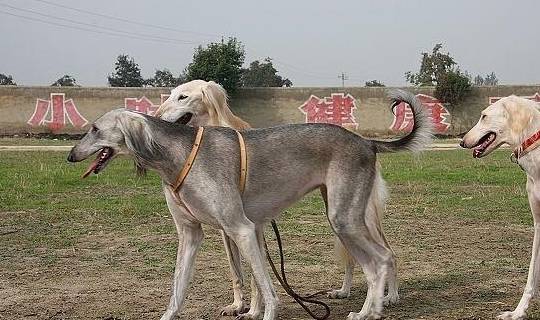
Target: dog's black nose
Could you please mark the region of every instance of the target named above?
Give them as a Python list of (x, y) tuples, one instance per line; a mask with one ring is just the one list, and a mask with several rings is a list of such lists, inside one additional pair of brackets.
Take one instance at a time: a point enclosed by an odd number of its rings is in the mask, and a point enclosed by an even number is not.
[(463, 148), (466, 148), (465, 145), (464, 141), (462, 140), (459, 145)]
[(70, 152), (67, 158), (67, 161), (70, 162), (75, 162), (75, 160), (74, 156), (72, 152)]

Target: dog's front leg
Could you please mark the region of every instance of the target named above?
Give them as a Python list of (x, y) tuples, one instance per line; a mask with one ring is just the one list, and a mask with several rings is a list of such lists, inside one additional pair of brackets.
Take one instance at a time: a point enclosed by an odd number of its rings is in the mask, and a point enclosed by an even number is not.
[(173, 320), (180, 312), (186, 296), (188, 286), (193, 273), (196, 254), (200, 248), (204, 235), (200, 224), (190, 222), (184, 219), (186, 214), (182, 208), (177, 205), (169, 188), (164, 187), (164, 190), (168, 206), (176, 226), (179, 239), (174, 277), (173, 280), (172, 293), (168, 307), (166, 311), (161, 318), (161, 320)]
[(169, 305), (161, 320), (170, 320), (175, 318), (179, 313), (182, 307), (193, 272), (195, 258), (203, 239), (203, 232), (200, 225), (185, 225), (183, 228), (183, 240), (178, 250), (175, 270), (172, 290), (172, 294), (170, 300)]
[(232, 304), (224, 307), (221, 311), (221, 315), (226, 316), (235, 316), (245, 312), (246, 310), (246, 305), (245, 303), (242, 289), (243, 285), (243, 276), (241, 266), (241, 260), (238, 248), (234, 242), (226, 235), (224, 231), (221, 231), (223, 241), (225, 249), (229, 262), (233, 284), (233, 288), (234, 300)]
[[(263, 297), (257, 286), (254, 276), (251, 279), (251, 297), (250, 308), (248, 312), (240, 316), (238, 320), (251, 319), (257, 319), (259, 318), (263, 308)], [(257, 239), (259, 244), (259, 249), (262, 253), (266, 251), (264, 243), (264, 226), (256, 226)]]
[(533, 216), (534, 226), (534, 234), (531, 259), (529, 267), (528, 278), (521, 300), (515, 310), (502, 313), (497, 319), (512, 320), (522, 319), (526, 318), (526, 312), (529, 306), (530, 300), (536, 295), (538, 284), (540, 277), (540, 185), (534, 183), (532, 179), (528, 176), (527, 183), (527, 189), (529, 202)]

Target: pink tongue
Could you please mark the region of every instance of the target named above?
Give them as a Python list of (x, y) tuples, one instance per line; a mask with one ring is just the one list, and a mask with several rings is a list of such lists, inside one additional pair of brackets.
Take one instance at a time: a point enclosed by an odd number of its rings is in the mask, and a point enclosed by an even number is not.
[(89, 166), (86, 171), (82, 176), (82, 178), (86, 178), (88, 176), (94, 171), (98, 164), (100, 157), (101, 152), (100, 152), (97, 157)]

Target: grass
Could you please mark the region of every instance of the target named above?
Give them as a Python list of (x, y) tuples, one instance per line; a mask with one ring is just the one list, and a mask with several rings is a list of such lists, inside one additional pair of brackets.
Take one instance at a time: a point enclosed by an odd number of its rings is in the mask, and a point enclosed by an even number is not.
[[(72, 165), (65, 161), (66, 154), (54, 152), (2, 152), (0, 158), (0, 319), (41, 318), (118, 319), (158, 318), (167, 304), (177, 245), (176, 232), (163, 198), (158, 177), (152, 174), (145, 178), (135, 178), (132, 162), (121, 158), (112, 163), (102, 174), (83, 180), (79, 178), (88, 163)], [(385, 310), (386, 319), (492, 319), (499, 311), (511, 309), (517, 302), (526, 279), (530, 247), (532, 240), (531, 217), (526, 197), (524, 173), (509, 160), (508, 151), (498, 151), (486, 159), (474, 160), (468, 151), (428, 151), (418, 157), (407, 154), (387, 154), (380, 156), (384, 174), (391, 193), (384, 224), (387, 235), (398, 255), (401, 303)], [(324, 206), (317, 194), (311, 194), (283, 213), (279, 223), (284, 240), (290, 280), (301, 293), (340, 286), (341, 268), (332, 255), (333, 239), (324, 215)], [(189, 319), (215, 319), (218, 309), (231, 301), (228, 269), (218, 233), (205, 227), (206, 238), (198, 260), (196, 276), (183, 315)], [(358, 311), (365, 296), (365, 283), (359, 270), (356, 274), (352, 298), (344, 300), (327, 300), (333, 309), (333, 319), (342, 319), (352, 310)], [(280, 319), (308, 319), (304, 312), (281, 291)], [(532, 304), (530, 318), (539, 318), (538, 305)]]
[(57, 146), (74, 145), (77, 141), (65, 138), (57, 138), (53, 139), (45, 138), (40, 139), (40, 138), (8, 137), (0, 137), (0, 146), (39, 146), (44, 145), (49, 146), (54, 146), (59, 145)]

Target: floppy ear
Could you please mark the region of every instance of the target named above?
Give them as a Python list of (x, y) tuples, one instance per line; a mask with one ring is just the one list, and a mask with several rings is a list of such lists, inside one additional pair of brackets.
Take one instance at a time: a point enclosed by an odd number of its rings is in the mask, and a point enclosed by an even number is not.
[(202, 87), (202, 101), (208, 111), (211, 125), (231, 127), (237, 129), (244, 129), (251, 127), (244, 121), (233, 114), (227, 102), (228, 98), (225, 89), (220, 85), (211, 80), (206, 86)]
[(525, 131), (533, 120), (533, 116), (529, 109), (525, 106), (521, 104), (519, 100), (515, 99), (509, 99), (509, 101), (504, 101), (502, 104), (503, 114), (508, 121), (508, 125), (510, 130), (513, 134), (518, 135)]
[(132, 114), (124, 113), (118, 119), (119, 128), (123, 135), (126, 147), (134, 157), (135, 162), (138, 174), (146, 173), (144, 167), (148, 162), (157, 157), (162, 157), (163, 148), (154, 139), (150, 126), (143, 116), (133, 113)]
[(228, 126), (228, 120), (230, 117), (229, 113), (231, 113), (229, 108), (227, 104), (227, 96), (226, 92), (222, 86), (212, 81), (209, 81), (206, 86), (202, 87), (202, 101), (206, 108), (208, 112), (210, 117), (210, 121), (211, 125), (222, 126)]

